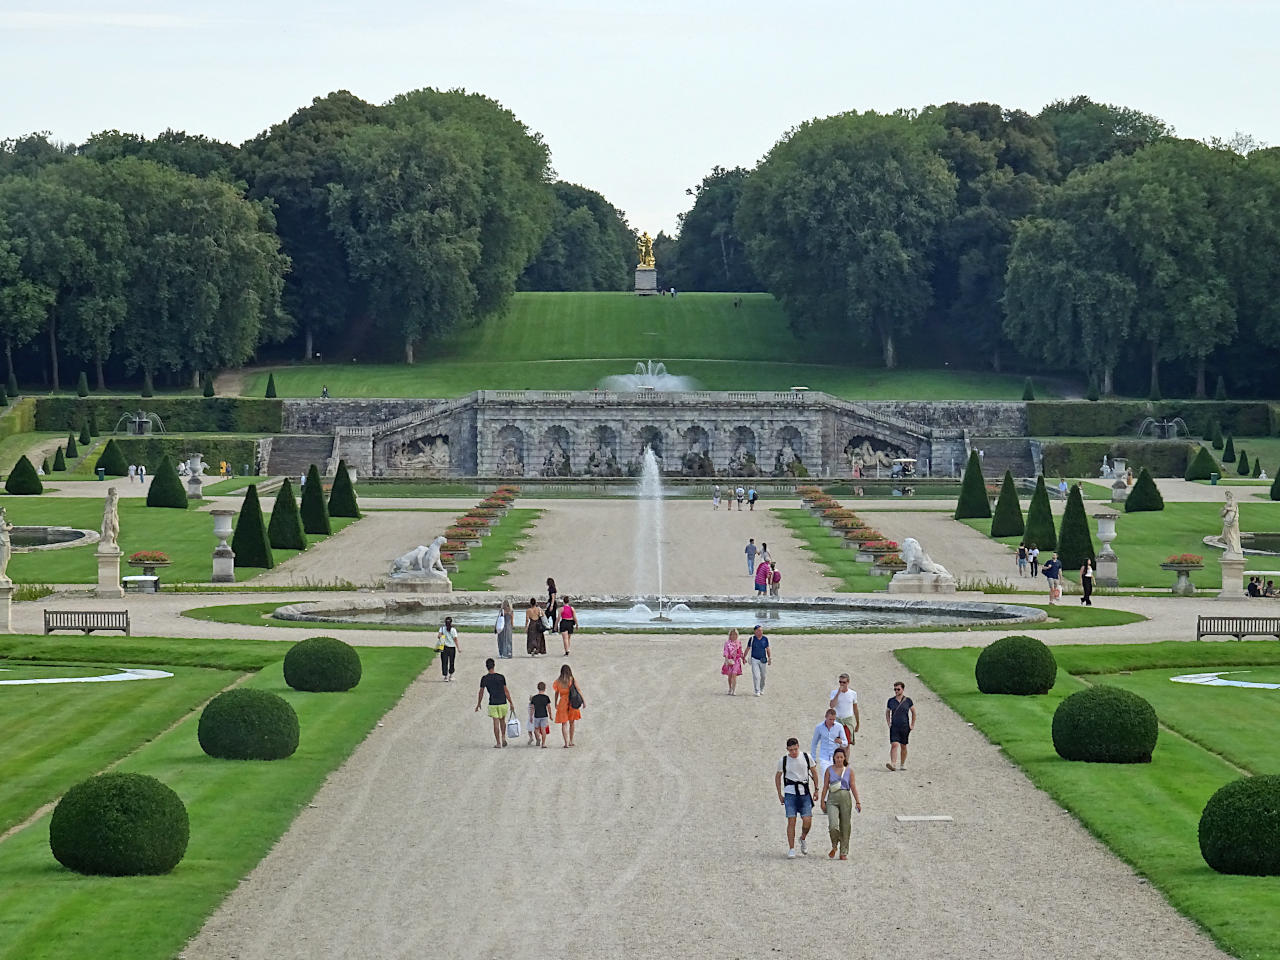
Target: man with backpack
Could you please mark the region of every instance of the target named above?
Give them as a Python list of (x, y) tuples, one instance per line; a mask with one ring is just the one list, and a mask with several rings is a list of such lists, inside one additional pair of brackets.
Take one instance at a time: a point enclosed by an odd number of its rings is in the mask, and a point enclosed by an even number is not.
[(807, 837), (811, 829), (813, 798), (818, 789), (818, 777), (817, 768), (808, 753), (801, 754), (798, 738), (790, 737), (786, 744), (787, 752), (779, 761), (775, 779), (775, 785), (780, 803), (784, 806), (787, 819), (788, 858), (796, 858), (796, 818), (801, 817), (802, 831), (799, 842), (801, 854), (807, 855)]

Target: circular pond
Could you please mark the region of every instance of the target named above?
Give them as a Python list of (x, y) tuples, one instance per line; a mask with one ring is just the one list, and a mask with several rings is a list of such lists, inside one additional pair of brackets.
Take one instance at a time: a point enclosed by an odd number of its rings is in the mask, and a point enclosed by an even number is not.
[(45, 550), (87, 545), (98, 541), (99, 535), (96, 531), (60, 526), (14, 525), (10, 532), (11, 543), (16, 553), (32, 550)]

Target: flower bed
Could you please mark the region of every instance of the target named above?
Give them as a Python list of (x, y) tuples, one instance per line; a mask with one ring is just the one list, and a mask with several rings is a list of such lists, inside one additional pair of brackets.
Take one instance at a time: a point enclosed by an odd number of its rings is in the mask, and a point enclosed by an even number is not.
[(127, 562), (132, 565), (155, 565), (168, 564), (171, 562), (169, 557), (161, 551), (153, 550), (146, 550), (136, 552), (128, 557)]
[(1199, 567), (1203, 565), (1203, 557), (1199, 555), (1184, 553), (1170, 556), (1163, 562), (1165, 565), (1178, 566), (1190, 566)]

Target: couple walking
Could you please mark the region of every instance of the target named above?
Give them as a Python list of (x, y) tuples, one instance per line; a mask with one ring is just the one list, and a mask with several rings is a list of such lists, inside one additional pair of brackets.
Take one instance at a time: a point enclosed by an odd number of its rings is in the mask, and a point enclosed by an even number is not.
[(722, 650), (723, 660), (721, 672), (727, 679), (729, 696), (736, 695), (737, 678), (743, 674), (743, 662), (749, 658), (755, 696), (762, 696), (765, 686), (767, 666), (773, 661), (769, 641), (760, 625), (756, 625), (744, 648), (736, 629), (731, 629)]
[[(800, 855), (807, 855), (807, 838), (812, 825), (813, 795), (820, 793), (820, 806), (828, 816), (831, 847), (827, 857), (834, 860), (838, 851), (840, 860), (847, 860), (853, 809), (860, 813), (862, 808), (852, 770), (847, 766), (847, 750), (845, 746), (836, 746), (831, 752), (830, 761), (821, 774), (821, 787), (819, 787), (819, 767), (807, 752), (802, 755), (798, 738), (792, 737), (786, 741), (786, 754), (780, 759), (774, 780), (778, 798), (787, 818), (788, 859), (797, 856), (796, 820), (801, 820), (801, 833), (798, 839)], [(818, 727), (842, 729), (834, 723), (835, 710), (829, 710), (827, 720)]]
[(569, 656), (572, 637), (577, 627), (576, 611), (570, 603), (568, 597), (560, 598), (554, 578), (546, 578), (548, 596), (545, 608), (540, 606), (536, 598), (530, 598), (526, 614), (526, 649), (529, 656), (546, 655), (546, 633), (551, 632), (560, 632), (565, 656)]

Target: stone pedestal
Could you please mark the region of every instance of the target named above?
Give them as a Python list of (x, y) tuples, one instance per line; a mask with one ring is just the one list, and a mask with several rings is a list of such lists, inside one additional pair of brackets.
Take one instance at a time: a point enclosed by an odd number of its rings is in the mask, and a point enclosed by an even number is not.
[(1246, 560), (1242, 554), (1224, 554), (1220, 559), (1222, 574), (1222, 587), (1218, 595), (1218, 600), (1229, 600), (1242, 599), (1245, 595), (1243, 582)]
[(657, 285), (656, 268), (650, 267), (637, 267), (635, 271), (635, 293), (639, 295), (655, 295), (658, 291)]
[(452, 588), (451, 581), (447, 578), (429, 578), (397, 574), (389, 577), (384, 588), (390, 592), (396, 592), (430, 594), (452, 594)]
[(203, 477), (197, 474), (193, 474), (187, 477), (187, 496), (188, 500), (202, 500)]
[(911, 573), (899, 572), (891, 579), (888, 586), (888, 594), (955, 594), (957, 587), (954, 577), (927, 573)]
[(1122, 476), (1112, 484), (1111, 491), (1111, 501), (1115, 503), (1122, 503), (1126, 500), (1129, 493), (1129, 488)]
[(0, 577), (0, 633), (7, 633), (12, 632), (11, 617), (11, 604), (13, 588), (12, 582), (6, 577)]
[(1111, 542), (1116, 536), (1115, 525), (1117, 514), (1110, 512), (1100, 512), (1092, 515), (1098, 522), (1098, 535), (1101, 542), (1101, 547), (1095, 560), (1095, 584), (1099, 586), (1118, 587), (1118, 558), (1111, 546)]
[(95, 554), (98, 567), (98, 581), (95, 593), (95, 597), (118, 599), (124, 597), (124, 592), (120, 579), (120, 560), (123, 552), (116, 544), (104, 545), (100, 544)]
[(214, 533), (219, 539), (219, 544), (212, 553), (213, 559), (211, 583), (235, 583), (234, 560), (235, 554), (227, 542), (233, 531), (232, 525), (233, 509), (215, 509), (210, 511), (214, 518)]

